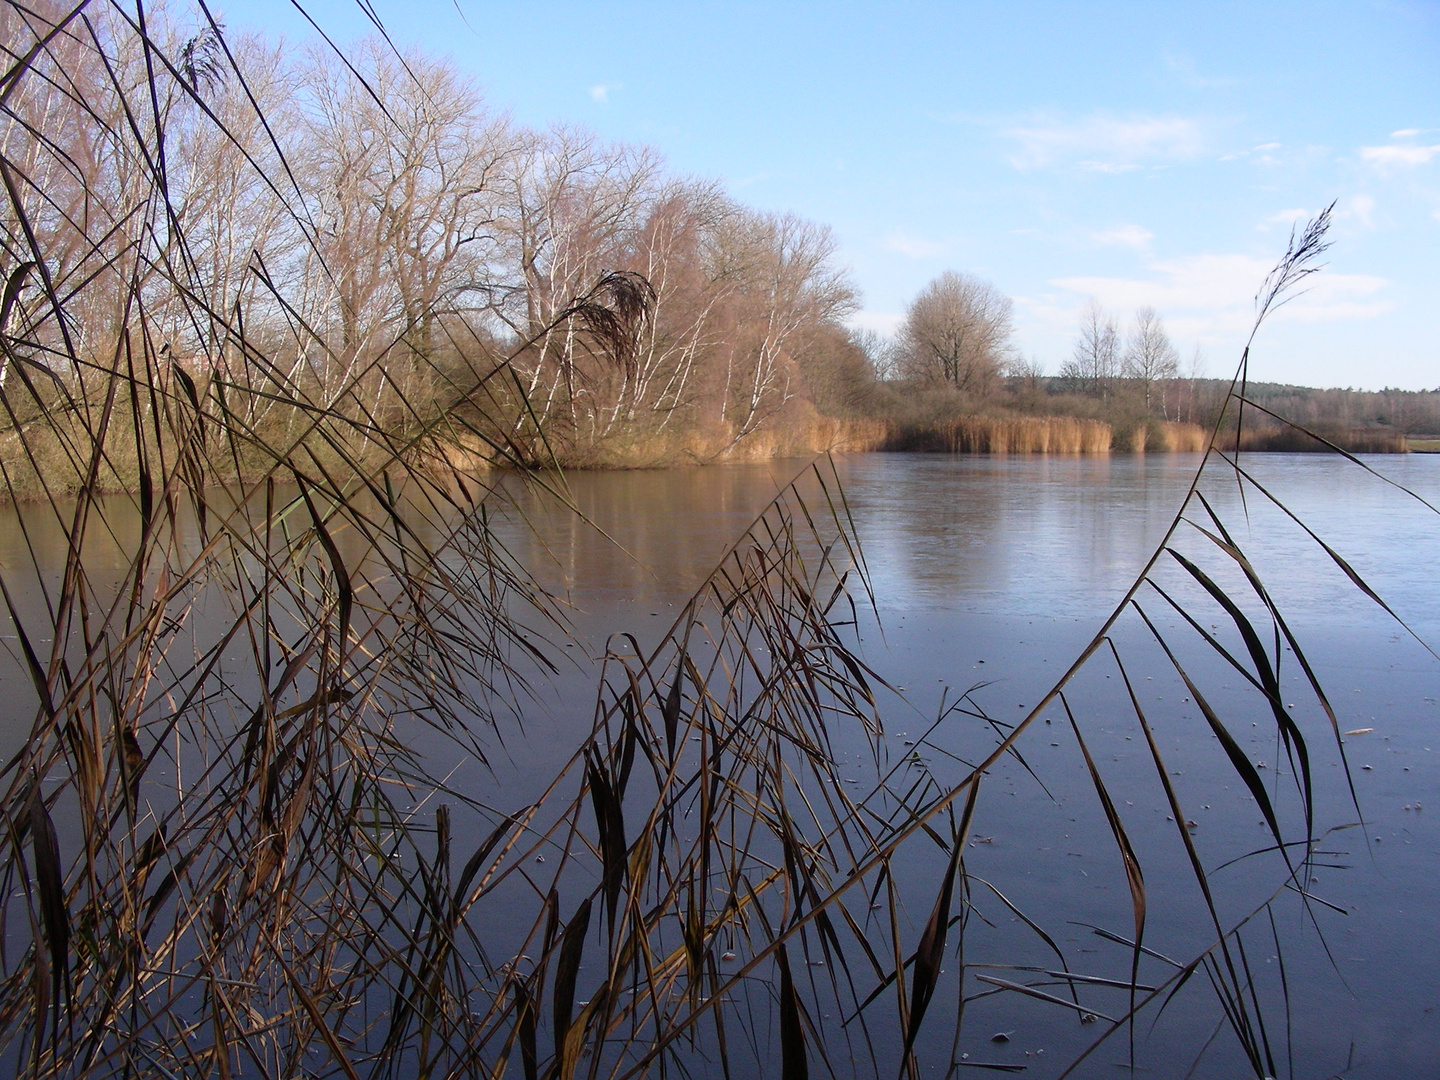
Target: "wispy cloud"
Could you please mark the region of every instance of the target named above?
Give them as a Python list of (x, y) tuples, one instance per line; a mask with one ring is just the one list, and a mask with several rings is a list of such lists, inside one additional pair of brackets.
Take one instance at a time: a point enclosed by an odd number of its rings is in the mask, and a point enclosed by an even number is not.
[(1015, 167), (1028, 170), (1072, 162), (1089, 171), (1110, 172), (1130, 171), (1150, 162), (1184, 160), (1196, 157), (1203, 148), (1204, 138), (1198, 121), (1182, 117), (1133, 116), (1124, 118), (1103, 114), (1093, 114), (1080, 120), (1067, 121), (1044, 118), (1006, 129), (1003, 134), (1019, 146), (1009, 159)]
[[(1338, 221), (1352, 221), (1365, 228), (1373, 228), (1377, 202), (1371, 195), (1360, 193), (1338, 200), (1333, 216)], [(1295, 207), (1282, 210), (1264, 219), (1255, 227), (1260, 231), (1268, 231), (1277, 225), (1283, 229), (1296, 228), (1316, 215), (1316, 211), (1308, 208)]]
[(1248, 159), (1263, 164), (1277, 164), (1280, 160), (1273, 152), (1281, 149), (1282, 143), (1271, 141), (1256, 145), (1248, 150), (1230, 152), (1220, 156), (1219, 160), (1224, 162)]
[(1361, 148), (1361, 157), (1365, 162), (1380, 167), (1410, 167), (1424, 165), (1440, 154), (1440, 145), (1400, 145), (1392, 144), (1384, 146), (1369, 146)]
[(591, 98), (597, 103), (603, 106), (608, 105), (611, 92), (615, 90), (619, 89), (619, 84), (609, 84), (601, 83), (590, 87), (588, 92)]
[(1192, 89), (1200, 90), (1229, 87), (1237, 84), (1239, 80), (1233, 77), (1205, 75), (1200, 73), (1194, 60), (1187, 56), (1182, 56), (1166, 53), (1163, 58), (1166, 68), (1185, 85)]
[(1103, 246), (1123, 246), (1138, 250), (1145, 250), (1154, 236), (1153, 232), (1137, 225), (1127, 224), (1108, 230), (1092, 233), (1091, 237), (1094, 242)]
[(1314, 214), (1311, 210), (1304, 208), (1288, 208), (1280, 211), (1264, 219), (1257, 227), (1260, 231), (1267, 231), (1273, 226), (1280, 226), (1286, 228), (1290, 228), (1310, 219)]
[(1376, 200), (1368, 194), (1361, 193), (1350, 197), (1342, 202), (1337, 211), (1337, 217), (1353, 219), (1366, 228), (1373, 227), (1373, 215), (1376, 208)]
[(1086, 160), (1078, 162), (1078, 167), (1085, 171), (1113, 175), (1117, 175), (1134, 171), (1142, 168), (1139, 163), (1130, 161), (1096, 160)]
[[(1214, 255), (1208, 254), (1151, 263), (1146, 278), (1126, 278), (1081, 276), (1058, 279), (1052, 283), (1076, 295), (1095, 297), (1103, 306), (1125, 313), (1149, 305), (1166, 315), (1175, 330), (1196, 335), (1239, 333), (1253, 318), (1253, 299), (1271, 267), (1268, 261), (1241, 254)], [(1394, 305), (1378, 295), (1390, 284), (1384, 278), (1368, 275), (1326, 274), (1315, 276), (1311, 288), (1277, 311), (1276, 318), (1296, 321), (1315, 322), (1373, 318), (1393, 309)]]
[(947, 251), (944, 245), (937, 242), (914, 237), (898, 232), (892, 232), (883, 239), (882, 246), (887, 250), (892, 251), (913, 259), (930, 259), (942, 257)]

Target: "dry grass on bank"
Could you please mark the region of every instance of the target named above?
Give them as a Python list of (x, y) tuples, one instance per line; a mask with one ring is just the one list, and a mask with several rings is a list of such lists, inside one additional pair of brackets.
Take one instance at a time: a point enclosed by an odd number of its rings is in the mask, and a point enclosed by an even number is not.
[(1111, 427), (1102, 421), (1064, 417), (1024, 417), (1004, 418), (968, 416), (925, 425), (900, 427), (892, 431), (883, 448), (888, 450), (963, 453), (1069, 454), (1106, 454), (1112, 449), (1113, 433)]
[(1133, 453), (1156, 452), (1204, 452), (1209, 432), (1197, 424), (1165, 421), (1139, 425), (1130, 433), (1128, 449)]
[(799, 401), (754, 430), (741, 434), (728, 424), (675, 424), (657, 432), (619, 431), (592, 445), (569, 447), (555, 463), (564, 468), (639, 469), (724, 462), (757, 462), (780, 458), (810, 457), (833, 452), (862, 452), (882, 449), (890, 435), (890, 425), (881, 419), (823, 416), (809, 402)]
[[(1241, 450), (1279, 452), (1325, 452), (1335, 447), (1354, 453), (1406, 453), (1409, 448), (1403, 433), (1390, 429), (1319, 430), (1313, 434), (1300, 428), (1272, 426), (1247, 426), (1242, 429), (1239, 444)], [(1233, 452), (1236, 443), (1235, 432), (1231, 430), (1222, 434), (1218, 442), (1223, 449)]]
[(783, 457), (800, 457), (833, 452), (866, 452), (882, 448), (889, 436), (889, 425), (883, 421), (870, 419), (824, 417), (807, 408), (806, 414), (793, 424), (778, 424), (756, 432), (719, 455), (720, 459), (730, 461), (757, 461)]

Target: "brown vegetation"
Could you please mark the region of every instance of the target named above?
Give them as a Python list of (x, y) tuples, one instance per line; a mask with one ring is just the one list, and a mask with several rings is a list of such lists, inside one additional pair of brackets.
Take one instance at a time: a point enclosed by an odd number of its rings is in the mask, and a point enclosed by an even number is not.
[(1112, 431), (1109, 425), (1100, 421), (1065, 417), (1026, 417), (996, 418), (980, 416), (964, 416), (923, 426), (901, 428), (891, 433), (884, 445), (884, 449), (957, 453), (1034, 454), (1105, 454), (1111, 450)]
[[(1354, 453), (1405, 453), (1409, 449), (1405, 435), (1394, 430), (1377, 428), (1338, 430), (1323, 428), (1313, 431), (1301, 427), (1266, 425), (1250, 425), (1239, 430), (1239, 449), (1254, 451), (1289, 452), (1326, 452), (1335, 447)], [(1219, 445), (1228, 452), (1236, 448), (1236, 430), (1223, 432)]]

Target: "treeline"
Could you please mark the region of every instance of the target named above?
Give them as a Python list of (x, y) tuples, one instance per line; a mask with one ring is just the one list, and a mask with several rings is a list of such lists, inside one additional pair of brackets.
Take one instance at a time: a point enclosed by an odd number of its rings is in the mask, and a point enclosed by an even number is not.
[[(902, 380), (882, 383), (869, 400), (884, 418), (887, 433), (883, 448), (983, 450), (1007, 446), (1012, 452), (1089, 452), (1203, 449), (1216, 424), (1231, 383), (1228, 379), (1178, 377), (1149, 381), (1116, 377), (1103, 390), (1078, 387), (1072, 375), (1050, 376), (1023, 370), (1018, 373), (997, 375), (988, 394), (980, 398)], [(1325, 446), (1309, 433), (1354, 452), (1392, 453), (1440, 440), (1440, 391), (1317, 389), (1270, 383), (1249, 383), (1246, 398), (1257, 407), (1246, 409), (1239, 425), (1233, 408), (1222, 427), (1222, 445), (1234, 446), (1238, 428), (1241, 447), (1248, 450), (1319, 451)], [(1025, 432), (1025, 436), (959, 434), (963, 432)], [(1075, 438), (1076, 424), (1093, 425), (1084, 439)]]
[[(868, 396), (866, 406), (885, 415), (890, 431), (887, 444), (896, 448), (1082, 447), (1086, 450), (1202, 449), (1219, 418), (1230, 388), (1229, 380), (1202, 378), (1199, 352), (1183, 363), (1155, 309), (1140, 307), (1127, 325), (1092, 299), (1083, 307), (1070, 355), (1053, 377), (1013, 347), (1012, 304), (994, 285), (970, 275), (948, 272), (937, 277), (912, 302), (894, 339), (860, 338), (882, 378), (880, 393)], [(1310, 450), (1324, 447), (1314, 436), (1356, 451), (1397, 452), (1440, 431), (1440, 391), (1323, 390), (1253, 381), (1246, 386), (1244, 416), (1233, 408), (1222, 426), (1222, 443), (1260, 450)], [(1107, 437), (1077, 439), (1072, 421), (1093, 425)], [(1048, 427), (1004, 422), (1047, 417)]]

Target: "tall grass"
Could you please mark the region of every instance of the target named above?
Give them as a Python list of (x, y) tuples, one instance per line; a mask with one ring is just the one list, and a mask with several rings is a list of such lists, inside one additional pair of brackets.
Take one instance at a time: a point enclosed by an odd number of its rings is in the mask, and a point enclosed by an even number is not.
[(1354, 453), (1387, 454), (1408, 452), (1407, 441), (1403, 432), (1390, 429), (1366, 428), (1337, 430), (1331, 429), (1310, 429), (1268, 422), (1270, 417), (1262, 417), (1264, 425), (1255, 424), (1220, 433), (1221, 445), (1233, 452), (1237, 444), (1244, 450), (1282, 452), (1331, 452), (1335, 447)]
[(1083, 454), (1105, 454), (1111, 450), (1113, 435), (1110, 425), (1101, 421), (1068, 417), (1009, 417), (962, 416), (918, 426), (905, 426), (891, 433), (885, 444), (885, 449), (958, 453)]
[(1133, 453), (1158, 452), (1201, 452), (1205, 450), (1210, 433), (1198, 424), (1155, 420), (1151, 419), (1136, 425), (1128, 432), (1123, 440), (1126, 449)]
[[(967, 1053), (990, 1038), (969, 1019), (993, 1003), (1067, 1017), (1065, 1053), (1078, 1063), (1110, 1040), (1137, 1042), (1144, 1027), (1200, 999), (1222, 1017), (1213, 1042), (1256, 1075), (1277, 1075), (1291, 987), (1256, 978), (1255, 950), (1271, 950), (1275, 910), (1315, 910), (1306, 875), (1324, 834), (1325, 777), (1309, 765), (1324, 743), (1344, 757), (1335, 708), (1276, 600), (1197, 485), (1126, 597), (1051, 689), (1016, 721), (989, 716), (974, 693), (948, 700), (902, 754), (886, 721), (895, 693), (861, 656), (855, 632), (871, 585), (844, 495), (823, 459), (784, 490), (737, 540), (652, 648), (620, 629), (607, 643), (589, 732), (538, 790), (518, 794), (483, 767), (525, 714), (528, 691), (554, 676), (566, 614), (496, 539), (504, 492), (472, 463), (544, 461), (545, 440), (506, 354), (427, 374), (443, 407), (370, 407), (394, 350), (325, 384), (278, 369), (184, 253), (184, 220), (166, 185), (164, 101), (200, 94), (196, 50), (226, 70), (219, 28), (175, 44), (152, 40), (140, 11), (114, 10), (145, 77), (86, 86), (68, 78), (63, 45), (94, 30), (83, 7), (48, 22), (31, 11), (11, 47), (5, 101), (32, 89), (117, 96), (129, 109), (105, 135), (131, 162), (126, 192), (91, 191), (106, 213), (83, 219), (44, 201), (40, 169), (73, 167), (36, 131), (26, 160), (6, 150), (4, 385), (9, 492), (39, 496), (19, 519), (27, 560), (0, 569), (0, 587), (27, 687), (6, 691), (21, 724), (0, 774), (6, 828), (0, 831), (0, 1046), (11, 1070), (33, 1076), (547, 1076), (908, 1074), (985, 1064)], [(1083, 763), (1123, 899), (1099, 929), (1110, 957), (1068, 955), (1011, 883), (977, 873), (976, 828), (1007, 835), (1004, 769), (1030, 769), (1027, 740), (1048, 723)], [(1159, 725), (1214, 736), (1228, 779), (1259, 808), (1264, 837), (1242, 853), (1262, 895), (1239, 905), (1219, 892), (1220, 858), (1187, 831), (1188, 797), (1168, 770)], [(643, 280), (611, 273), (563, 307), (563, 330), (617, 371), (629, 364), (653, 295)], [(1137, 840), (1134, 812), (1106, 785), (1100, 724), (1134, 733), (1174, 830)], [(197, 380), (161, 359), (155, 281), (171, 304), (244, 356), (248, 374)], [(959, 424), (943, 438), (996, 451), (1104, 452), (1110, 432), (1080, 422)], [(1256, 323), (1316, 266), (1328, 217), (1295, 239), (1261, 296)], [(1266, 785), (1236, 738), (1241, 724), (1264, 721), (1284, 748), (1294, 785)], [(1155, 717), (1136, 690), (1141, 666), (1187, 691), (1200, 715)], [(1204, 467), (1226, 469), (1254, 498), (1271, 499), (1236, 456), (1212, 450)], [(1300, 666), (1310, 697), (1293, 716), (1280, 692), (1281, 664)], [(1083, 681), (1107, 675), (1129, 691), (1120, 702), (1087, 707)], [(1189, 868), (1185, 881), (1146, 877), (1159, 844)], [(1191, 912), (1184, 935), (1157, 941), (1160, 905)], [(977, 960), (972, 944), (1000, 921), (1019, 929)], [(1244, 682), (1248, 705), (1216, 705), (1219, 678)], [(134, 493), (103, 498), (104, 478), (134, 472)], [(1228, 408), (1243, 409), (1246, 354)], [(100, 307), (114, 319), (81, 324), (74, 312)], [(1151, 643), (1141, 651), (1115, 630), (1122, 622)], [(562, 475), (532, 477), (566, 499)], [(339, 347), (298, 323), (318, 351)]]
[(817, 454), (871, 451), (885, 446), (890, 431), (885, 421), (856, 417), (832, 417), (819, 414), (809, 402), (799, 400), (790, 402), (774, 421), (738, 439), (732, 425), (689, 425), (666, 432), (645, 432), (617, 433), (584, 453), (569, 452), (568, 465), (590, 468), (646, 468), (680, 464), (757, 461), (785, 458), (812, 457)]

